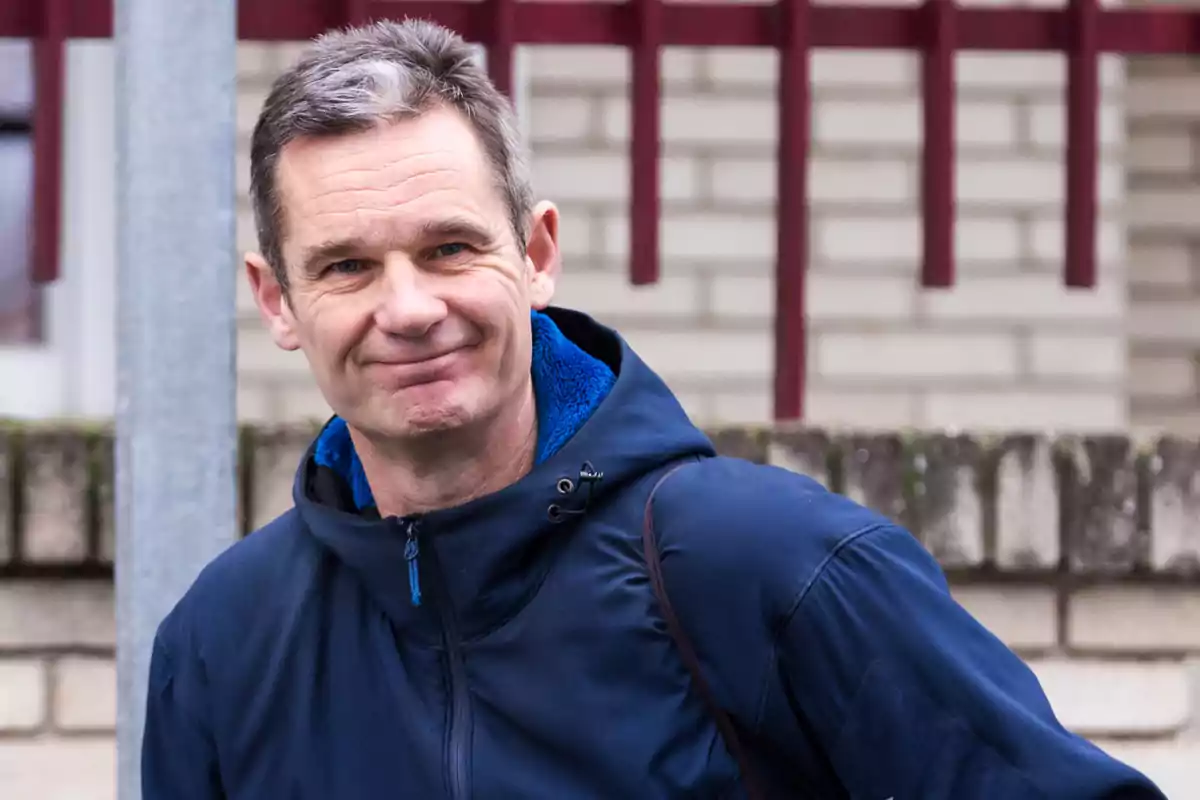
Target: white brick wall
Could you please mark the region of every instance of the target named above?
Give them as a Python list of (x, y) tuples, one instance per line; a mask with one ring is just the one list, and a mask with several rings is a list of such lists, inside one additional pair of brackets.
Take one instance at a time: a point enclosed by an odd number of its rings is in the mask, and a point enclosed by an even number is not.
[[(1103, 63), (1100, 253), (1103, 285), (1096, 292), (1069, 292), (1061, 286), (1063, 164), (1061, 160), (1063, 60), (1049, 55), (963, 55), (959, 57), (957, 287), (932, 293), (916, 288), (921, 251), (918, 157), (922, 133), (916, 56), (907, 53), (822, 51), (813, 55), (814, 102), (813, 123), (808, 419), (818, 424), (841, 426), (964, 426), (1081, 429), (1120, 428), (1125, 422), (1123, 230), (1118, 220), (1123, 199), (1121, 63)], [(770, 50), (668, 48), (663, 54), (662, 284), (635, 289), (627, 282), (629, 163), (628, 59), (621, 48), (538, 46), (522, 51), (529, 83), (527, 112), (537, 190), (562, 206), (565, 275), (557, 302), (589, 311), (620, 328), (649, 362), (664, 374), (697, 421), (759, 422), (769, 420), (771, 397), (777, 56)], [(247, 418), (276, 420), (327, 413), (299, 355), (279, 353), (263, 333), (243, 289), (240, 410)], [(289, 49), (244, 45), (239, 123), (245, 137), (270, 78), (291, 54)], [(252, 226), (244, 207), (239, 236), (243, 247), (253, 246)]]
[[(1050, 587), (1004, 588), (981, 584), (956, 587), (955, 597), (986, 626), (1028, 661), (1064, 725), (1148, 773), (1173, 800), (1200, 800), (1195, 770), (1200, 756), (1200, 595), (1194, 590), (1122, 590), (1109, 586), (1082, 591), (1069, 600), (1065, 629), (1059, 629), (1058, 600)], [(116, 714), (111, 585), (64, 582), (0, 582), (0, 606), (9, 622), (0, 618), (0, 787), (15, 800), (114, 800), (115, 758), (113, 735)]]
[(115, 641), (113, 590), (110, 582), (14, 581), (0, 581), (0, 795), (17, 800), (109, 800), (115, 797), (115, 750), (113, 737), (116, 715), (116, 684), (112, 653)]
[(18, 658), (0, 662), (0, 686), (3, 690), (0, 694), (0, 728), (8, 732), (21, 733), (33, 732), (40, 728), (44, 722), (47, 695), (44, 665), (40, 659), (26, 658)]
[(46, 736), (34, 738), (0, 738), (0, 784), (4, 789), (6, 798), (25, 800), (115, 800), (116, 753), (111, 737), (69, 737)]
[(59, 659), (52, 664), (51, 675), (54, 688), (53, 697), (54, 721), (61, 730), (74, 732), (101, 731), (111, 731), (115, 723), (117, 710), (115, 665), (112, 659), (107, 657), (85, 657), (67, 656)]
[(1196, 381), (1200, 362), (1200, 281), (1200, 256), (1196, 248), (1196, 215), (1200, 208), (1200, 127), (1200, 69), (1195, 58), (1145, 58), (1131, 63), (1128, 97), (1131, 251), (1130, 298), (1131, 400), (1133, 425), (1143, 431), (1166, 429), (1191, 436), (1200, 433), (1200, 384)]
[[(921, 127), (916, 58), (910, 54), (819, 52), (813, 57), (812, 270), (809, 279), (809, 419), (818, 424), (866, 426), (965, 426), (1079, 429), (1120, 427), (1125, 421), (1124, 286), (1120, 268), (1125, 243), (1118, 213), (1124, 196), (1120, 62), (1103, 64), (1101, 201), (1105, 210), (1098, 237), (1104, 284), (1094, 293), (1069, 292), (1061, 286), (1063, 167), (1060, 151), (1064, 66), (1055, 56), (960, 56), (957, 256), (962, 280), (950, 292), (923, 292), (915, 287), (921, 250), (918, 161)], [(739, 49), (672, 50), (663, 104), (664, 153), (662, 246), (665, 286), (650, 293), (624, 282), (628, 234), (626, 200), (628, 119), (626, 58), (618, 48), (531, 48), (532, 132), (538, 190), (560, 202), (565, 215), (588, 219), (586, 234), (570, 244), (562, 298), (617, 324), (705, 420), (762, 421), (770, 415), (770, 333), (773, 285), (776, 115), (774, 52)], [(602, 179), (590, 178), (598, 155), (606, 166)]]

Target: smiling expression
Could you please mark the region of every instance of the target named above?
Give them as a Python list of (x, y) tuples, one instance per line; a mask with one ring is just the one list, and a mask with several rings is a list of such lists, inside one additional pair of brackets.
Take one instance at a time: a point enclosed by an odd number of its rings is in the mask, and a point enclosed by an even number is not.
[(279, 347), (302, 350), (327, 401), (350, 425), (370, 437), (405, 438), (482, 422), (526, 399), (530, 386), (531, 335), (529, 313), (550, 303), (559, 268), (556, 209), (541, 203), (530, 216), (524, 253), (513, 227), (492, 167), (466, 119), (455, 109), (440, 106), (414, 118), (347, 135), (292, 141), (281, 151), (277, 173), (284, 223), (282, 254), (290, 285), (283, 290), (260, 255), (247, 255), (248, 274), (259, 306)]

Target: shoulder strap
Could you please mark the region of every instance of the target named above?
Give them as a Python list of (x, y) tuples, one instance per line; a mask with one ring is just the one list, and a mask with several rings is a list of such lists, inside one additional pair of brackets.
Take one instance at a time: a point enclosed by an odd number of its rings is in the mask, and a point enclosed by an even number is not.
[(658, 490), (667, 480), (686, 464), (681, 464), (673, 467), (660, 477), (652, 488), (646, 501), (642, 536), (645, 556), (653, 589), (668, 629), (691, 676), (696, 689), (716, 724), (728, 750), (738, 763), (748, 800), (766, 800), (756, 780), (744, 746), (730, 717), (720, 706), (702, 671), (699, 659), (674, 610), (666, 592), (653, 517), (653, 501)]

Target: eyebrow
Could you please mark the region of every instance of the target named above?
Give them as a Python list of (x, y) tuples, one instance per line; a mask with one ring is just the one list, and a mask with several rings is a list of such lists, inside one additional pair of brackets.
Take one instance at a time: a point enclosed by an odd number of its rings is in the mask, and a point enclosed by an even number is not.
[[(487, 245), (495, 239), (495, 234), (481, 224), (464, 217), (455, 217), (426, 222), (418, 228), (415, 240), (420, 243), (435, 241), (441, 243), (452, 241), (461, 241), (478, 246)], [(366, 240), (358, 235), (345, 238), (326, 241), (305, 249), (300, 260), (302, 273), (310, 276), (319, 271), (319, 265), (351, 257), (369, 248)]]

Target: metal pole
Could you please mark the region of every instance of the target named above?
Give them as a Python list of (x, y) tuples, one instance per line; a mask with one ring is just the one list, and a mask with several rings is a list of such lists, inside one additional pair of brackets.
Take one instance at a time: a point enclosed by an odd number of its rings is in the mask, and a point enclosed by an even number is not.
[(118, 252), (117, 552), (116, 575), (118, 638), (118, 800), (140, 799), (140, 754), (150, 648), (158, 625), (208, 561), (236, 536), (235, 287), (235, 177), (236, 0), (115, 0)]

